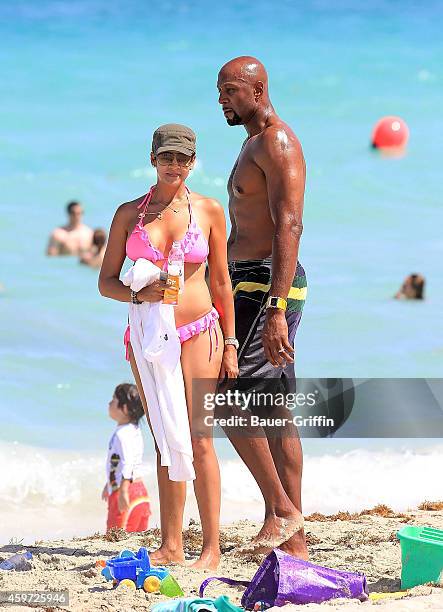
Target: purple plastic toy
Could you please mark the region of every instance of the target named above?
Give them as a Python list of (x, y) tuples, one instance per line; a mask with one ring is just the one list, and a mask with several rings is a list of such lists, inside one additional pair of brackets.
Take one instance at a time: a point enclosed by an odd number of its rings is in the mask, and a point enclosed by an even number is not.
[(206, 579), (200, 586), (200, 597), (203, 597), (204, 591), (208, 583), (213, 580), (219, 580), (231, 585), (242, 585), (247, 587), (242, 597), (241, 604), (246, 610), (252, 610), (256, 601), (271, 606), (282, 606), (288, 603), (298, 604), (317, 603), (337, 598), (355, 598), (365, 602), (368, 598), (366, 583), (366, 577), (362, 574), (337, 570), (320, 566), (294, 557), (278, 549), (274, 549), (265, 559), (250, 582), (214, 577)]

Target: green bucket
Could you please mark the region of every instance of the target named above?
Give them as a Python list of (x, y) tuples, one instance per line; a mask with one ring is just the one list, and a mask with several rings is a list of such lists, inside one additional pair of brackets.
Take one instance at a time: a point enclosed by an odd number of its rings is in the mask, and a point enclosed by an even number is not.
[(401, 588), (406, 589), (429, 582), (434, 582), (439, 583), (443, 578), (443, 531), (431, 527), (405, 526), (397, 532), (397, 536), (400, 540), (402, 564), (401, 581)]
[(172, 575), (168, 574), (160, 583), (160, 593), (170, 597), (184, 596), (184, 593), (180, 586)]

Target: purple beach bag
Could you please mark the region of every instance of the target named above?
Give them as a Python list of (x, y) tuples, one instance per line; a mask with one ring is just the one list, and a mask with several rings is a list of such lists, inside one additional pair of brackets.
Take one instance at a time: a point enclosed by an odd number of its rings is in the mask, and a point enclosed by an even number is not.
[(294, 557), (278, 549), (274, 549), (265, 559), (250, 582), (237, 580), (221, 577), (210, 577), (202, 582), (199, 594), (202, 598), (206, 586), (213, 580), (218, 580), (230, 585), (242, 585), (247, 587), (242, 597), (241, 604), (246, 610), (253, 610), (255, 602), (263, 602), (269, 606), (282, 606), (288, 603), (298, 604), (317, 603), (336, 598), (355, 598), (365, 602), (368, 598), (366, 577), (362, 574), (337, 570), (320, 566)]

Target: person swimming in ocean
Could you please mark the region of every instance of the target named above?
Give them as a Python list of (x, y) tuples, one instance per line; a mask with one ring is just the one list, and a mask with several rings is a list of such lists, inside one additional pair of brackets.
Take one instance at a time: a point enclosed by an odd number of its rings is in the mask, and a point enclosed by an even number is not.
[(395, 299), (399, 299), (404, 300), (408, 299), (411, 300), (420, 300), (424, 299), (425, 278), (422, 275), (414, 273), (406, 277), (400, 289), (394, 296)]
[(46, 251), (47, 256), (75, 255), (80, 256), (89, 249), (91, 248), (93, 236), (93, 230), (81, 221), (84, 213), (81, 203), (73, 201), (67, 204), (66, 210), (68, 217), (68, 223), (64, 226), (58, 227), (53, 230), (50, 236)]
[[(283, 391), (293, 391), (295, 378), (293, 345), (306, 295), (306, 275), (297, 257), (302, 229), (302, 218), (305, 182), (305, 163), (301, 145), (291, 128), (278, 117), (269, 98), (267, 73), (262, 63), (256, 57), (237, 57), (223, 66), (218, 75), (218, 100), (229, 126), (243, 125), (248, 133), (228, 180), (229, 210), (232, 227), (228, 242), (228, 259), (234, 297), (236, 330), (239, 343), (239, 385), (244, 378), (243, 392), (254, 391), (259, 379), (265, 392), (269, 383), (281, 382)], [(265, 517), (263, 526), (257, 536), (238, 552), (249, 553), (267, 553), (277, 546), (294, 556), (308, 558), (301, 509), (302, 449), (296, 426), (292, 426), (281, 436), (259, 427), (243, 436), (234, 428), (225, 431), (259, 486), (265, 501)]]
[(102, 264), (106, 247), (107, 235), (105, 230), (101, 228), (95, 228), (93, 235), (92, 244), (90, 248), (80, 258), (79, 262), (93, 268), (99, 268)]

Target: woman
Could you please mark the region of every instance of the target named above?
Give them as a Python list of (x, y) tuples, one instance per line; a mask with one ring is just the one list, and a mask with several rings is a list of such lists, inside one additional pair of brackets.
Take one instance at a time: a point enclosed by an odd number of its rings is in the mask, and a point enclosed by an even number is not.
[[(223, 209), (217, 201), (189, 191), (184, 184), (195, 162), (195, 134), (187, 127), (170, 123), (157, 129), (153, 136), (151, 162), (157, 172), (157, 182), (147, 195), (120, 206), (114, 216), (99, 279), (99, 290), (102, 295), (124, 302), (162, 301), (166, 281), (158, 280), (144, 288), (135, 295), (118, 279), (126, 255), (135, 260), (142, 256), (164, 269), (172, 242), (181, 239), (185, 257), (185, 280), (184, 289), (175, 308), (175, 322), (181, 338), (181, 363), (184, 379), (189, 421), (205, 417), (203, 405), (192, 405), (192, 380), (198, 378), (211, 379), (211, 387), (205, 391), (214, 392), (218, 376), (232, 378), (238, 375), (232, 290), (227, 267), (226, 227)], [(201, 519), (203, 535), (203, 546), (201, 554), (194, 567), (216, 568), (220, 559), (219, 538), (220, 491), (220, 474), (211, 436), (192, 438), (195, 474), (194, 487)], [(159, 452), (156, 444), (162, 542), (160, 548), (151, 555), (152, 563), (159, 564), (184, 561), (182, 534), (182, 523), (187, 483), (170, 481), (166, 467), (161, 466)], [(148, 420), (148, 409), (135, 358), (129, 340), (128, 355)], [(205, 279), (206, 260), (210, 271), (209, 292)], [(221, 337), (221, 326), (225, 342), (213, 342), (213, 336)]]
[(103, 228), (98, 228), (94, 230), (91, 248), (86, 251), (80, 258), (80, 263), (87, 265), (93, 268), (99, 268), (101, 265), (103, 260), (106, 247), (106, 243), (107, 237), (106, 232)]

